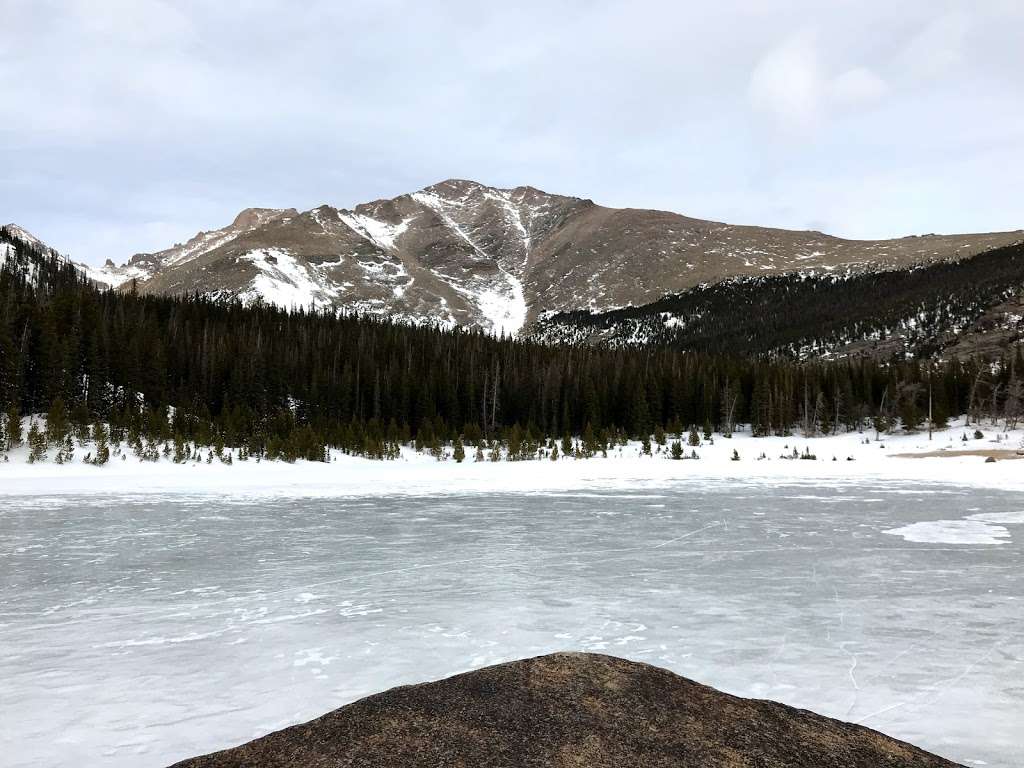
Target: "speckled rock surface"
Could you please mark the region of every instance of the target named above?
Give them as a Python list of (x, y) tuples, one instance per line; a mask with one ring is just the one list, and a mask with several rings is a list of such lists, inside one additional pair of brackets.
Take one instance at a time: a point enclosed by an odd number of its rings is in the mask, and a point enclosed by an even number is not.
[(655, 667), (599, 654), (560, 653), (489, 667), (435, 682), (396, 688), (352, 703), (310, 722), (280, 731), (238, 747), (180, 762), (175, 768), (261, 768), (422, 767), (484, 768), (490, 766), (583, 766), (594, 768), (634, 766), (757, 767), (895, 768), (952, 766), (956, 764), (869, 729), (772, 702), (737, 698)]

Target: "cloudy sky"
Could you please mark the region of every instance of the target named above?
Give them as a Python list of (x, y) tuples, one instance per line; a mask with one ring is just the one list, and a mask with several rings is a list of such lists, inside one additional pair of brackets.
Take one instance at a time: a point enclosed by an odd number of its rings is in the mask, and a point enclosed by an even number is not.
[(676, 2), (650, 0), (505, 3), (412, 1), (0, 0), (0, 221), (15, 221), (77, 259), (94, 262), (159, 248), (229, 222), (241, 207), (344, 206), (410, 191), (453, 176), (500, 186), (530, 185), (615, 206), (652, 207), (736, 223), (819, 229), (851, 237), (1024, 228), (1024, 4), (1017, 0), (831, 0)]

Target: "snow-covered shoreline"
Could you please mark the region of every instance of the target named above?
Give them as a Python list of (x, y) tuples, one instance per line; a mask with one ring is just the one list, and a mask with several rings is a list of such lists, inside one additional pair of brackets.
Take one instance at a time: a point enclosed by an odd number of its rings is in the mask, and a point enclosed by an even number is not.
[[(822, 437), (754, 437), (741, 432), (728, 439), (719, 435), (695, 448), (685, 447), (687, 457), (695, 450), (700, 460), (668, 460), (668, 447), (654, 446), (654, 456), (642, 456), (638, 441), (610, 449), (607, 458), (485, 462), (474, 462), (471, 449), (464, 462), (442, 461), (403, 447), (401, 459), (385, 462), (332, 453), (331, 463), (236, 461), (230, 466), (217, 461), (176, 464), (167, 459), (142, 463), (132, 455), (113, 457), (106, 466), (96, 467), (82, 461), (90, 446), (80, 447), (71, 463), (59, 465), (51, 460), (29, 465), (25, 446), (12, 452), (7, 462), (0, 462), (0, 496), (40, 496), (76, 494), (223, 494), (247, 496), (306, 496), (421, 495), (502, 492), (543, 492), (657, 487), (681, 481), (792, 483), (808, 483), (837, 487), (850, 480), (905, 481), (1024, 491), (1024, 457), (1017, 459), (1014, 452), (1024, 438), (1024, 428), (1004, 433), (1000, 428), (982, 425), (983, 439), (973, 439), (974, 427), (957, 420), (949, 429), (937, 431), (929, 442), (927, 433), (883, 435), (876, 443), (873, 431)], [(816, 455), (816, 460), (783, 459), (795, 450)], [(998, 452), (1000, 459), (991, 464), (980, 452)], [(948, 455), (968, 450), (980, 455)], [(740, 460), (732, 459), (734, 449)]]

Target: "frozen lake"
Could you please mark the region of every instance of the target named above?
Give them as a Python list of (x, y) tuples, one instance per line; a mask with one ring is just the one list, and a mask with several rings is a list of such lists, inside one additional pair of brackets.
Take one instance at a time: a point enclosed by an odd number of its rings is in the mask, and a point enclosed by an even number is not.
[(1024, 755), (1024, 494), (923, 484), (863, 482), (798, 485), (683, 482), (653, 491), (315, 499), (257, 499), (200, 497), (6, 497), (0, 515), (0, 745), (6, 766), (162, 766), (184, 757), (236, 744), (395, 685), (433, 679), (494, 662), (566, 649), (599, 651), (646, 661), (739, 695), (771, 698), (878, 729), (969, 765), (1020, 766)]

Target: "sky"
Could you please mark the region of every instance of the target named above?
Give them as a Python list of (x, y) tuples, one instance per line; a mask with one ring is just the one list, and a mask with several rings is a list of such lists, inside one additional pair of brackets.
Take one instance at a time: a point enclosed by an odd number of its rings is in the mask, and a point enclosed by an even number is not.
[(846, 0), (557, 2), (366, 1), (0, 0), (0, 222), (16, 222), (73, 258), (95, 264), (169, 246), (203, 230), (226, 226), (243, 207), (346, 206), (412, 191), (453, 176), (502, 187), (528, 185), (617, 207), (657, 208), (733, 223), (819, 230), (854, 238), (1024, 229), (1024, 4), (1018, 0)]

